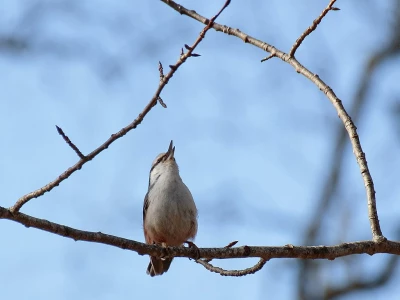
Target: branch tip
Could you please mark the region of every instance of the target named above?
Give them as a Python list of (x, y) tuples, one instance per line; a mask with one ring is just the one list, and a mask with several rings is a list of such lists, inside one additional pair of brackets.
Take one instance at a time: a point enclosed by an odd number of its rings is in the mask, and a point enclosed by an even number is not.
[(276, 57), (276, 54), (270, 54), (270, 55), (262, 59), (261, 62), (264, 62), (274, 57)]
[(317, 27), (330, 10), (337, 10), (339, 9), (333, 7), (333, 4), (337, 1), (335, 0), (330, 0), (329, 4), (328, 5), (322, 12), (319, 17), (316, 18), (313, 22), (311, 26), (306, 29), (296, 41), (293, 45), (291, 49), (288, 54), (290, 58), (294, 58), (295, 53), (302, 43), (306, 37), (312, 33)]
[(71, 147), (81, 160), (87, 159), (86, 158), (86, 157), (79, 149), (68, 137), (60, 127), (56, 125), (56, 128), (59, 135), (61, 135), (65, 142)]

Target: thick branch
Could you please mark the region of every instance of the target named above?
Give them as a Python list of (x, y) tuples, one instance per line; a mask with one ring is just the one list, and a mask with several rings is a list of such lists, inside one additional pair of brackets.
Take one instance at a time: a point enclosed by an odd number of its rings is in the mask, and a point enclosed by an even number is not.
[[(289, 64), (298, 72), (314, 83), (329, 99), (335, 108), (346, 130), (352, 145), (354, 155), (355, 155), (365, 186), (367, 197), (368, 214), (373, 238), (376, 241), (384, 241), (385, 239), (382, 234), (379, 222), (376, 206), (376, 202), (374, 185), (362, 147), (358, 136), (356, 127), (344, 107), (341, 101), (327, 84), (320, 79), (318, 75), (311, 72), (298, 62), (295, 58), (290, 56), (284, 52), (262, 41), (248, 35), (242, 32), (238, 29), (234, 29), (214, 22), (212, 26), (215, 30), (226, 34), (235, 36), (241, 39), (245, 42), (253, 45), (267, 52), (271, 53), (270, 57), (277, 57)], [(193, 11), (185, 8), (170, 0), (160, 0), (180, 13), (188, 16), (207, 25), (209, 20)]]
[(180, 247), (171, 247), (165, 248), (154, 245), (150, 245), (127, 239), (98, 232), (92, 232), (80, 230), (45, 220), (37, 218), (18, 212), (13, 213), (8, 209), (0, 206), (0, 219), (6, 219), (14, 221), (24, 225), (27, 227), (32, 227), (65, 237), (80, 241), (94, 242), (104, 244), (134, 251), (141, 255), (148, 255), (160, 257), (186, 257), (196, 259), (200, 258), (215, 259), (258, 257), (267, 260), (274, 258), (326, 259), (331, 260), (341, 257), (357, 254), (367, 254), (372, 255), (378, 253), (386, 253), (400, 255), (400, 243), (386, 240), (381, 242), (367, 241), (354, 242), (331, 246), (295, 246), (291, 245), (278, 247), (272, 246), (246, 246), (227, 248), (199, 248), (199, 249)]

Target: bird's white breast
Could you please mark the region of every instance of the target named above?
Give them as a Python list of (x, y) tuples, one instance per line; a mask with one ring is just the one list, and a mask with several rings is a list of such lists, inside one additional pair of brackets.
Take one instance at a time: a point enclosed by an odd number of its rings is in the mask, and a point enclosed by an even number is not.
[(154, 170), (151, 175), (148, 196), (149, 205), (146, 214), (146, 227), (154, 231), (155, 235), (160, 235), (164, 237), (168, 240), (170, 245), (180, 245), (185, 241), (195, 236), (197, 229), (197, 210), (192, 196), (189, 190), (182, 180), (177, 169), (171, 167), (160, 170)]

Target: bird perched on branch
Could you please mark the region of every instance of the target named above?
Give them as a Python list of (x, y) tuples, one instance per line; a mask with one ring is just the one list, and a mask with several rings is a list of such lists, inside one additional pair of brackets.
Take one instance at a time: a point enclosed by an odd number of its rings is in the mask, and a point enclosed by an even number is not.
[[(191, 193), (187, 187), (183, 182), (179, 174), (179, 169), (174, 156), (175, 150), (171, 141), (167, 152), (159, 154), (154, 161), (150, 170), (148, 191), (144, 199), (143, 214), (143, 224), (145, 240), (147, 244), (156, 244), (164, 247), (171, 246), (181, 246), (196, 236), (198, 226), (197, 223), (197, 209)], [(168, 270), (173, 258), (166, 258), (150, 257), (150, 262), (147, 269), (147, 273), (151, 276), (161, 275)]]

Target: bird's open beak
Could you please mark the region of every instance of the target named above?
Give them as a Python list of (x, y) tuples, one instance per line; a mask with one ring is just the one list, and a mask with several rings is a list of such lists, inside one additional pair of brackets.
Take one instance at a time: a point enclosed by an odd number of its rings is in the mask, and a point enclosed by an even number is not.
[(168, 150), (166, 154), (168, 155), (167, 158), (168, 159), (174, 158), (175, 147), (173, 145), (173, 141), (171, 140)]

